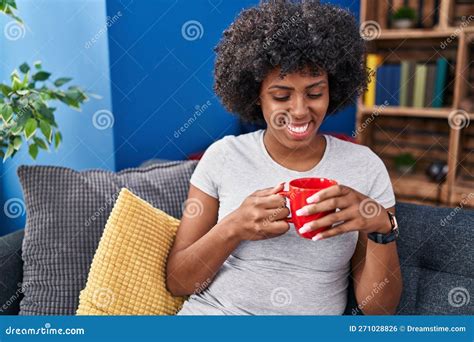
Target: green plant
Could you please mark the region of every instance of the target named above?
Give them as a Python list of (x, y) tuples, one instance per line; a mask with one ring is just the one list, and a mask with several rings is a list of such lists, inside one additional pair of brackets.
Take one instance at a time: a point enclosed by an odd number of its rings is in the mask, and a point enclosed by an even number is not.
[(416, 18), (416, 11), (412, 8), (408, 6), (401, 6), (393, 13), (392, 18), (394, 20), (407, 19), (411, 20), (415, 20)]
[(411, 153), (402, 153), (394, 157), (394, 161), (396, 169), (400, 172), (411, 172), (413, 169), (416, 163), (415, 159)]
[(20, 23), (22, 23), (22, 21), (19, 17), (14, 14), (14, 10), (16, 10), (17, 9), (16, 2), (15, 0), (0, 0), (0, 11), (14, 19)]
[[(35, 69), (33, 73), (28, 64), (24, 63), (19, 67), (22, 77), (16, 69), (11, 73), (11, 85), (0, 84), (0, 114), (2, 121), (0, 125), (0, 155), (4, 161), (15, 154), (26, 141), (30, 156), (35, 160), (39, 149), (48, 150), (50, 144), (54, 143), (56, 150), (62, 140), (54, 115), (56, 108), (48, 106), (50, 102), (54, 100), (61, 101), (73, 109), (80, 110), (80, 105), (88, 100), (88, 93), (76, 86), (71, 86), (66, 89), (61, 89), (63, 85), (69, 82), (71, 78), (62, 77), (55, 80), (52, 87), (47, 83), (51, 74), (43, 70), (39, 61), (34, 64)], [(37, 133), (39, 128), (42, 134), (42, 139)]]
[[(70, 86), (66, 89), (62, 89), (66, 83), (70, 82), (72, 78), (64, 77), (58, 78), (51, 84), (49, 80), (51, 73), (42, 70), (41, 62), (34, 62), (34, 72), (27, 63), (20, 64), (19, 71), (15, 70), (11, 73), (11, 84), (0, 83), (0, 157), (5, 162), (8, 158), (13, 157), (22, 146), (28, 145), (29, 155), (35, 160), (40, 149), (49, 150), (49, 145), (54, 144), (56, 150), (59, 147), (62, 137), (55, 119), (56, 108), (48, 105), (54, 101), (59, 101), (76, 110), (80, 110), (82, 104), (88, 100), (89, 96), (99, 98), (97, 95), (88, 94), (78, 86)], [(0, 11), (8, 15), (21, 23), (21, 19), (14, 15), (13, 11), (16, 7), (15, 0), (0, 0)], [(38, 134), (38, 127), (43, 137)]]

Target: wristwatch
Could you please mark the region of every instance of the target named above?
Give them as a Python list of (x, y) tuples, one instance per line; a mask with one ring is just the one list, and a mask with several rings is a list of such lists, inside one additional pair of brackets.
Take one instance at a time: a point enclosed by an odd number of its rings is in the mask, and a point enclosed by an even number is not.
[(368, 238), (377, 243), (382, 244), (386, 244), (391, 242), (397, 239), (399, 235), (399, 231), (398, 224), (396, 218), (394, 214), (387, 210), (387, 213), (389, 217), (391, 225), (391, 230), (389, 233), (385, 234), (374, 232), (368, 234)]

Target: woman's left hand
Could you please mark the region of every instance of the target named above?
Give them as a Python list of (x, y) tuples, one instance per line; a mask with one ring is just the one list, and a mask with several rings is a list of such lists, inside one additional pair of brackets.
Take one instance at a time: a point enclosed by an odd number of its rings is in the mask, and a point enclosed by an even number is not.
[(296, 212), (297, 216), (308, 216), (320, 212), (331, 211), (337, 208), (341, 210), (305, 224), (298, 232), (303, 233), (315, 230), (322, 227), (331, 226), (335, 223), (343, 221), (343, 223), (318, 234), (312, 240), (318, 240), (328, 238), (348, 232), (357, 230), (366, 233), (377, 232), (385, 234), (390, 232), (391, 228), (390, 221), (385, 208), (384, 208), (374, 200), (347, 186), (341, 185), (334, 185), (318, 192), (307, 199), (308, 204)]

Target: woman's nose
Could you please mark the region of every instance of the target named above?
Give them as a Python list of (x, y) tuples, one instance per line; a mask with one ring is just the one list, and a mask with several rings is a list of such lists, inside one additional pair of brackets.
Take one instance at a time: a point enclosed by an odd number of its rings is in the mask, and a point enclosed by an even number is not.
[(307, 116), (309, 112), (308, 104), (306, 100), (303, 96), (296, 96), (292, 105), (291, 111), (290, 112), (295, 119), (299, 119)]

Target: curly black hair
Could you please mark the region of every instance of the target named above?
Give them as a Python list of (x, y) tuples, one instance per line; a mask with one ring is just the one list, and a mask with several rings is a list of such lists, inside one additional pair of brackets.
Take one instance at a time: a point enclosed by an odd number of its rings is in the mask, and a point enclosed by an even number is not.
[(309, 69), (312, 75), (317, 75), (323, 70), (327, 72), (330, 98), (327, 114), (333, 114), (344, 107), (355, 102), (356, 98), (366, 89), (369, 75), (363, 62), (366, 46), (360, 35), (356, 18), (347, 10), (328, 4), (320, 4), (319, 1), (263, 0), (259, 5), (243, 10), (236, 19), (223, 33), (223, 37), (215, 48), (216, 53), (214, 90), (228, 111), (238, 114), (245, 122), (264, 123), (261, 108), (257, 104), (261, 83), (265, 76), (276, 67), (280, 67), (280, 76), (295, 72), (302, 72)]

